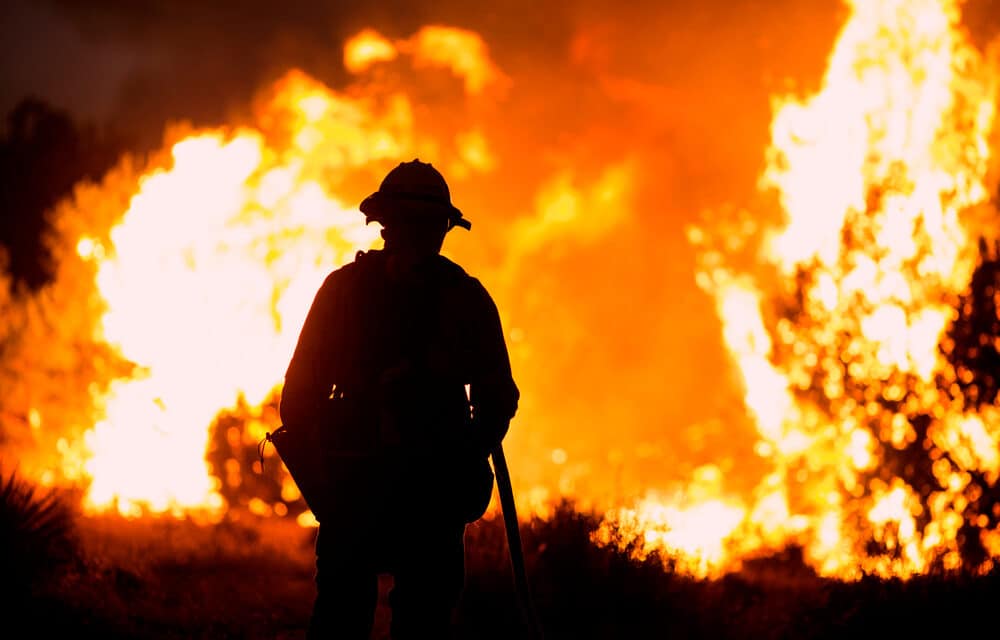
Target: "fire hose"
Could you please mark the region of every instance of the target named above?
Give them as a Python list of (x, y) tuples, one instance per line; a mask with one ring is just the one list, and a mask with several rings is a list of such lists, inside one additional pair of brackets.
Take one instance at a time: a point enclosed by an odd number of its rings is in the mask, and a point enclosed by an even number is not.
[(502, 512), (515, 587), (522, 616), (528, 629), (529, 637), (535, 640), (542, 640), (541, 626), (534, 607), (526, 572), (523, 549), (510, 475), (502, 445), (498, 445), (491, 454)]

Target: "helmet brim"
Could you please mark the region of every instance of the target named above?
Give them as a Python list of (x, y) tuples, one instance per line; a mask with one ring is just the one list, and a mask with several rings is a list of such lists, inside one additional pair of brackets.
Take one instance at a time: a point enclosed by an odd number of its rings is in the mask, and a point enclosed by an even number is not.
[(461, 227), (467, 230), (471, 229), (471, 223), (465, 218), (460, 210), (452, 205), (436, 199), (421, 197), (415, 194), (394, 194), (377, 191), (366, 198), (360, 205), (360, 211), (366, 215), (366, 222), (376, 221), (383, 224), (397, 217), (412, 217), (421, 216), (430, 219), (439, 218), (448, 220), (453, 227)]

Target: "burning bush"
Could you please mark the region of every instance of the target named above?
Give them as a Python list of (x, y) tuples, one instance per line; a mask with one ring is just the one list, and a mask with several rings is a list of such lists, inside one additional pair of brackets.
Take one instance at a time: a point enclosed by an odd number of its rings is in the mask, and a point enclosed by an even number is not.
[(210, 427), (210, 442), (207, 457), (220, 493), (229, 506), (246, 509), (259, 516), (301, 516), (307, 507), (292, 479), (271, 446), (262, 443), (267, 432), (275, 430), (280, 423), (277, 397), (272, 397), (258, 409), (251, 408), (241, 399), (234, 408), (220, 413)]

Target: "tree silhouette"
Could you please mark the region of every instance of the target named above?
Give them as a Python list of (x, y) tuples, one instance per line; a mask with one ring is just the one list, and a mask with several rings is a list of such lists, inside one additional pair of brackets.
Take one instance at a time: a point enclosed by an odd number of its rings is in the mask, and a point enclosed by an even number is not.
[(35, 290), (49, 279), (51, 266), (44, 240), (48, 227), (46, 212), (72, 189), (74, 184), (84, 179), (97, 179), (110, 167), (123, 148), (123, 143), (117, 136), (100, 132), (92, 126), (80, 126), (65, 112), (34, 98), (25, 98), (6, 115), (0, 143), (0, 253), (6, 253), (7, 265), (0, 258), (0, 266), (9, 272), (15, 280)]

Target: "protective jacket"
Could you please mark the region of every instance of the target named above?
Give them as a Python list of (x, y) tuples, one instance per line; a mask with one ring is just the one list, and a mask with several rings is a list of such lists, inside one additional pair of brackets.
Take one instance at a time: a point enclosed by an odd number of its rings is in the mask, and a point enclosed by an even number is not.
[(519, 401), (497, 309), (482, 283), (439, 254), (404, 272), (394, 272), (390, 253), (370, 250), (329, 275), (314, 299), (286, 374), (279, 412), (286, 429), (314, 432), (317, 446), (327, 452), (324, 508), (310, 505), (319, 517), (376, 517), (419, 507), (422, 514), (473, 521), (482, 515), (488, 503), (493, 479), (486, 457), (504, 436)]

